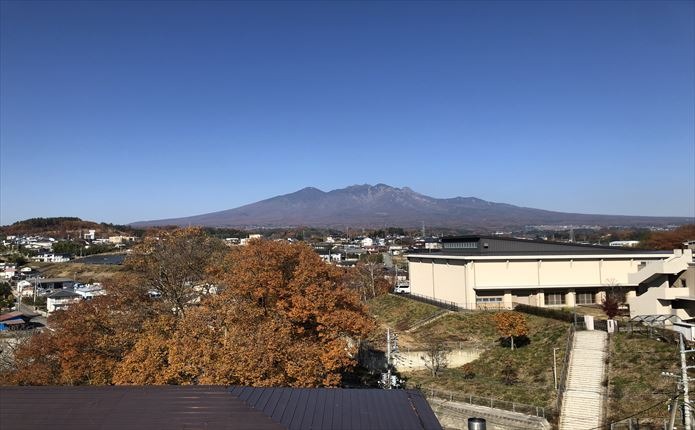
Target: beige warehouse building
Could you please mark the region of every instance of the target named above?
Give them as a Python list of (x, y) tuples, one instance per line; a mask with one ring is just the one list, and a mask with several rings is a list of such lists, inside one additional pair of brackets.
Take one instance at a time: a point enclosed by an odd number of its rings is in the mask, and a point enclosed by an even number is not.
[(576, 304), (600, 303), (609, 288), (620, 290), (626, 295), (628, 304), (637, 300), (637, 294), (645, 293), (649, 287), (644, 284), (647, 278), (633, 275), (643, 270), (663, 266), (663, 262), (671, 261), (676, 257), (692, 261), (691, 251), (649, 251), (642, 250), (484, 236), (461, 236), (442, 239), (442, 250), (438, 252), (411, 254), (407, 256), (409, 265), (411, 293), (431, 299), (452, 302), (463, 308), (472, 309), (495, 307), (511, 308), (515, 302), (536, 306), (572, 307)]

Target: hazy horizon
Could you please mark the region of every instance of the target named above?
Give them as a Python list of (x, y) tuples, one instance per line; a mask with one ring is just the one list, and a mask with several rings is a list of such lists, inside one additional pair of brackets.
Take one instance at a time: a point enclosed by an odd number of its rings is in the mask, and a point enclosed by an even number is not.
[(311, 186), (326, 191), (364, 183), (383, 183), (438, 198), (467, 197), (559, 212), (616, 215), (695, 217), (695, 3), (675, 1), (637, 2), (128, 2), (15, 2), (2, 0), (0, 9), (0, 226), (31, 217), (65, 216), (121, 224), (144, 220), (182, 217), (230, 209)]

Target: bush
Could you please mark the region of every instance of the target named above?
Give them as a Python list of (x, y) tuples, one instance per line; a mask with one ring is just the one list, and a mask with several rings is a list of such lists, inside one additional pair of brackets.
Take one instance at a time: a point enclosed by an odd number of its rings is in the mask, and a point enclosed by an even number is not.
[(463, 378), (467, 380), (474, 379), (476, 375), (474, 366), (470, 363), (467, 363), (463, 365), (461, 369), (463, 373)]
[(517, 304), (514, 310), (520, 312), (558, 320), (571, 323), (574, 322), (574, 315), (573, 313), (558, 309), (536, 307), (522, 304)]
[(507, 361), (502, 371), (502, 382), (506, 385), (515, 385), (518, 381), (518, 373), (516, 368), (511, 361)]

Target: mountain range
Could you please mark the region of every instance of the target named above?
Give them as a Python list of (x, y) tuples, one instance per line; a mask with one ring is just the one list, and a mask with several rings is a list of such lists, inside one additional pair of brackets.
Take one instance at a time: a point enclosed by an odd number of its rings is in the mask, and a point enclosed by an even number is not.
[(383, 184), (371, 185), (364, 184), (351, 186), (326, 192), (310, 186), (293, 193), (278, 196), (232, 209), (187, 217), (133, 222), (132, 227), (162, 226), (166, 225), (250, 228), (296, 227), (296, 226), (341, 228), (348, 227), (382, 227), (386, 226), (417, 227), (424, 223), (431, 227), (478, 229), (521, 227), (528, 225), (571, 225), (636, 226), (675, 224), (684, 224), (692, 221), (685, 217), (663, 217), (629, 216), (565, 213), (492, 202), (473, 197), (435, 198), (418, 193), (406, 187), (398, 188)]

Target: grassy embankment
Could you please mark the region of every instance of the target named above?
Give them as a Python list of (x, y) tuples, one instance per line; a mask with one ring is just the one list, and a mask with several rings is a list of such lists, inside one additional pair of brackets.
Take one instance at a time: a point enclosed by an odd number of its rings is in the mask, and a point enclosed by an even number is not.
[(650, 419), (662, 424), (664, 419), (668, 419), (668, 412), (665, 405), (666, 401), (675, 391), (676, 379), (660, 376), (663, 371), (680, 374), (680, 359), (678, 346), (672, 343), (668, 343), (643, 335), (621, 333), (613, 335), (611, 346), (611, 359), (609, 376), (610, 386), (608, 414), (610, 420), (615, 421), (633, 415), (662, 401), (664, 403), (636, 416), (642, 421)]
[[(482, 352), (480, 358), (464, 367), (446, 369), (437, 377), (432, 377), (427, 370), (405, 373), (410, 386), (433, 387), (470, 394), (547, 407), (553, 406), (555, 398), (553, 375), (553, 347), (561, 348), (557, 353), (558, 372), (562, 362), (569, 324), (562, 322), (525, 314), (529, 329), (529, 344), (513, 351), (500, 345), (499, 338), (493, 319), (494, 312), (468, 312), (449, 314), (415, 331), (406, 339), (414, 344), (424, 344), (431, 339), (445, 341), (464, 342), (468, 345), (480, 348)], [(436, 311), (435, 307), (399, 297), (385, 296), (373, 300), (369, 307), (381, 323), (394, 327), (399, 324), (406, 325), (404, 321), (416, 321)], [(510, 367), (516, 374), (516, 382), (512, 384), (504, 383), (504, 373)]]
[(122, 265), (104, 265), (66, 262), (64, 263), (32, 263), (31, 266), (37, 269), (43, 277), (67, 277), (83, 283), (100, 282), (107, 281), (125, 270)]

